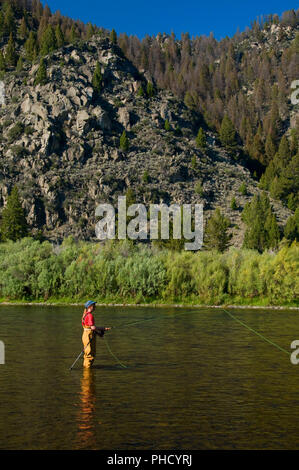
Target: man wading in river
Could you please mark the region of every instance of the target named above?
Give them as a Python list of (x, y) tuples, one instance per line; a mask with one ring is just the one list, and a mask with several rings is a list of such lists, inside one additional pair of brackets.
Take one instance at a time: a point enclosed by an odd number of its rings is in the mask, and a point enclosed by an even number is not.
[(94, 361), (96, 354), (96, 335), (103, 337), (105, 332), (111, 328), (99, 327), (95, 327), (95, 319), (93, 313), (95, 309), (96, 302), (92, 301), (87, 301), (85, 305), (85, 309), (82, 317), (82, 321), (83, 331), (82, 340), (84, 348), (84, 357), (83, 366), (87, 368), (91, 367)]

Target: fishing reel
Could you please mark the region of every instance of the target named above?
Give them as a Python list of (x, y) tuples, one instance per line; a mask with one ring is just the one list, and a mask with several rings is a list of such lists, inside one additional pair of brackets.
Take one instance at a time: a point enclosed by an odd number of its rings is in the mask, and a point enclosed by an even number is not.
[(103, 327), (97, 327), (95, 331), (96, 335), (101, 336), (99, 337), (103, 337), (105, 333), (105, 328)]

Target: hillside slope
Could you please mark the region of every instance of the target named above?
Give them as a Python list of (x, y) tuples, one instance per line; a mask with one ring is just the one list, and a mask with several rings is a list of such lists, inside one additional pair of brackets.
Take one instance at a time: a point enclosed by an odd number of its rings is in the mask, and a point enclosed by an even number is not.
[[(2, 131), (0, 146), (0, 207), (4, 206), (12, 186), (18, 184), (30, 226), (34, 232), (41, 230), (48, 239), (57, 240), (71, 234), (80, 239), (94, 239), (95, 207), (99, 202), (110, 202), (116, 205), (118, 195), (124, 195), (128, 189), (132, 189), (138, 202), (194, 203), (203, 201), (206, 216), (218, 206), (232, 219), (233, 245), (241, 245), (244, 228), (240, 219), (241, 208), (259, 189), (246, 168), (232, 158), (218, 143), (215, 135), (208, 130), (208, 147), (204, 153), (196, 147), (195, 137), (199, 127), (203, 122), (202, 117), (189, 109), (169, 92), (160, 90), (152, 97), (139, 96), (140, 85), (145, 87), (152, 77), (140, 74), (130, 61), (125, 58), (119, 48), (108, 40), (96, 36), (89, 41), (65, 46), (46, 57), (48, 82), (44, 85), (34, 85), (39, 65), (25, 63), (21, 73), (6, 73), (3, 80), (5, 85), (5, 105), (0, 107), (0, 124)], [(98, 61), (100, 63), (103, 80), (101, 93), (97, 97), (92, 86), (92, 79)], [(279, 224), (284, 223), (291, 212), (275, 202), (275, 209)], [(119, 145), (120, 136), (125, 129), (131, 146), (127, 152), (120, 150)], [(240, 211), (232, 211), (229, 204), (235, 195)], [(238, 190), (242, 183), (247, 184), (248, 196), (242, 196)], [(170, 130), (165, 129), (165, 120), (170, 122)]]

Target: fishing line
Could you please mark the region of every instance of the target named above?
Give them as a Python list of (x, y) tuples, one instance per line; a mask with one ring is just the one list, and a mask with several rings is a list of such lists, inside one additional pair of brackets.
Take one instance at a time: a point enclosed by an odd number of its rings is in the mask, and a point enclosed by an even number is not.
[(119, 328), (127, 327), (128, 326), (141, 323), (155, 320), (157, 318), (155, 317), (151, 317), (151, 318), (132, 322), (124, 324), (122, 324), (118, 326), (113, 326), (112, 329)]
[[(120, 328), (142, 323), (152, 321), (156, 319), (156, 317), (152, 317), (148, 319), (138, 320), (133, 322), (125, 323), (127, 324), (122, 324), (118, 326), (115, 326), (111, 327), (111, 329)], [(107, 348), (112, 357), (113, 357), (122, 368), (128, 368), (128, 366), (124, 365), (112, 351), (105, 336), (103, 338), (105, 342)]]
[[(127, 323), (126, 324), (122, 324), (118, 326), (112, 326), (111, 329), (113, 329), (117, 328), (117, 329), (133, 325), (142, 323), (147, 322), (153, 321), (159, 319), (156, 317), (150, 317), (150, 318)], [(104, 335), (104, 340), (108, 350), (110, 354), (111, 354), (121, 367), (126, 368), (128, 368), (128, 366), (124, 365), (117, 357), (112, 351), (111, 348), (110, 348), (105, 336)]]
[[(254, 329), (250, 327), (245, 323), (237, 318), (232, 314), (225, 309), (221, 308), (225, 313), (229, 315), (232, 319), (240, 324), (247, 329), (261, 338), (266, 342), (267, 342), (279, 350), (289, 355), (289, 351), (288, 351), (258, 332)], [(113, 329), (117, 328), (121, 328), (141, 323), (152, 321), (158, 318), (155, 317), (150, 317), (152, 318), (132, 322), (111, 327)], [(121, 362), (111, 349), (105, 336), (103, 338), (109, 353), (117, 362), (122, 368), (129, 368)], [(80, 354), (80, 355), (72, 366), (71, 369), (77, 361), (84, 351), (83, 349)]]
[(128, 366), (124, 365), (117, 357), (112, 351), (105, 336), (104, 335), (104, 340), (106, 345), (109, 352), (112, 356), (118, 363), (122, 368), (128, 368)]
[(237, 318), (229, 312), (226, 310), (222, 308), (223, 311), (227, 313), (230, 317), (239, 323), (250, 331), (254, 333), (265, 341), (269, 343), (275, 347), (279, 350), (289, 355), (290, 354), (289, 351), (286, 350), (267, 338), (260, 333), (255, 330)]

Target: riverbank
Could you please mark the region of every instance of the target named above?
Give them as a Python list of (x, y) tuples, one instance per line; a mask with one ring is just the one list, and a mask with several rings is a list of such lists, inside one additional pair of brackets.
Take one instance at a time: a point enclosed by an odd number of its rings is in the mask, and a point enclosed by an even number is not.
[[(223, 308), (236, 309), (247, 309), (279, 310), (292, 310), (299, 311), (299, 306), (291, 305), (280, 306), (274, 305), (247, 305), (227, 304), (219, 305), (197, 304), (154, 303), (97, 303), (97, 307), (116, 307), (120, 308), (125, 307), (139, 307), (146, 308), (144, 307), (157, 308), (194, 308), (201, 309), (208, 308), (219, 309)], [(50, 302), (14, 301), (0, 301), (0, 306), (13, 306), (17, 305), (26, 306), (36, 306), (47, 307), (52, 306), (57, 307), (68, 306), (83, 307), (85, 301), (79, 302), (64, 302), (62, 301)]]
[(283, 246), (278, 252), (261, 252), (231, 248), (226, 252), (204, 251), (200, 252), (174, 251), (148, 246), (135, 245), (127, 241), (102, 245), (97, 243), (77, 242), (68, 238), (58, 247), (54, 247), (48, 242), (41, 243), (27, 238), (17, 242), (0, 243), (0, 302), (60, 304), (67, 305), (85, 303), (87, 299), (94, 299), (98, 304), (124, 306), (134, 305), (199, 307), (226, 306), (230, 305), (248, 307), (299, 307), (299, 244), (294, 243), (290, 246)]

